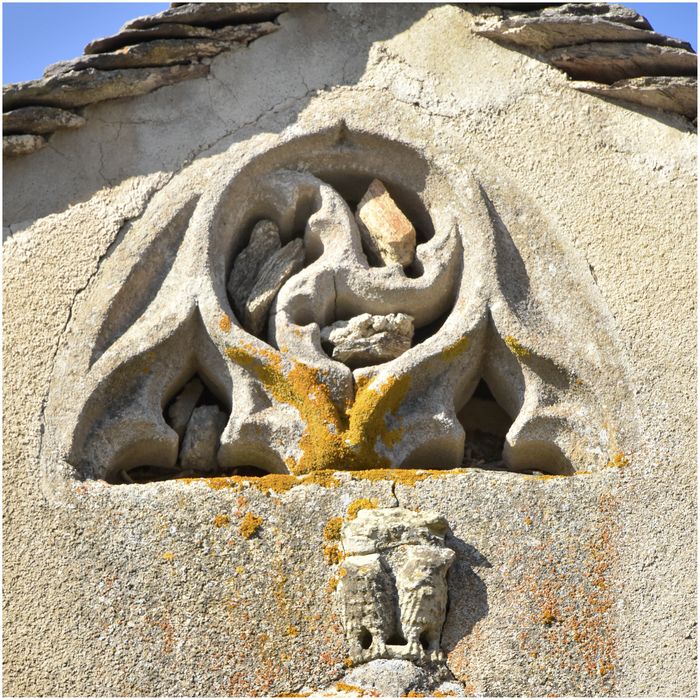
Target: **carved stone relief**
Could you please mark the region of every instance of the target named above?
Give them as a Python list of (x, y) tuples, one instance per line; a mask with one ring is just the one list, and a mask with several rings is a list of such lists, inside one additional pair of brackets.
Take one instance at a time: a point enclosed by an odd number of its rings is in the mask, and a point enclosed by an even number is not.
[(357, 518), (344, 524), (341, 535), (344, 554), (338, 590), (342, 602), (344, 626), (352, 660), (356, 662), (367, 662), (376, 659), (403, 659), (422, 663), (442, 660), (444, 656), (440, 648), (440, 638), (447, 609), (448, 595), (446, 574), (456, 554), (444, 544), (447, 521), (435, 513), (418, 513), (400, 508), (360, 510)]
[[(606, 396), (604, 386), (625, 386), (591, 276), (572, 264), (565, 246), (533, 210), (506, 226), (485, 187), (472, 177), (468, 190), (454, 191), (450, 173), (409, 147), (377, 136), (349, 131), (342, 122), (325, 132), (297, 137), (253, 153), (223, 153), (213, 158), (214, 177), (208, 187), (188, 188), (174, 182), (154, 198), (145, 215), (129, 229), (102, 268), (83, 306), (76, 309), (70, 332), (57, 361), (48, 406), (44, 461), (50, 474), (120, 483), (212, 474), (304, 473), (326, 469), (367, 469), (381, 467), (452, 468), (469, 466), (563, 474), (603, 467), (617, 450), (613, 417), (626, 389)], [(618, 381), (600, 383), (601, 373)]]

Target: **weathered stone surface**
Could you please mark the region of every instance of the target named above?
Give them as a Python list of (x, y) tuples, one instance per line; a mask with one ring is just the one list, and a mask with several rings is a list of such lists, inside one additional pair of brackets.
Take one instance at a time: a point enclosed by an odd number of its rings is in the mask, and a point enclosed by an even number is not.
[(651, 26), (645, 18), (634, 10), (623, 5), (611, 3), (567, 3), (544, 8), (533, 14), (544, 18), (569, 17), (587, 17), (591, 16), (617, 23), (625, 24), (642, 29), (652, 30)]
[(247, 299), (244, 314), (244, 326), (256, 335), (260, 335), (264, 330), (269, 310), (278, 292), (289, 278), (302, 269), (304, 260), (304, 247), (302, 239), (295, 239), (271, 255), (263, 264)]
[(25, 107), (5, 112), (2, 117), (3, 125), (3, 133), (30, 134), (49, 134), (61, 129), (69, 129), (82, 127), (85, 123), (85, 119), (76, 113), (57, 108), (47, 107)]
[(177, 433), (180, 439), (184, 437), (186, 429), (190, 420), (193, 411), (204, 391), (204, 387), (199, 379), (195, 378), (188, 382), (172, 403), (168, 410), (168, 423)]
[(414, 330), (412, 316), (400, 313), (383, 316), (363, 314), (346, 321), (339, 321), (321, 330), (321, 341), (332, 345), (332, 359), (352, 365), (377, 363), (395, 359), (410, 348)]
[(185, 432), (179, 458), (181, 467), (203, 473), (217, 472), (217, 452), (220, 442), (221, 434), (227, 422), (227, 416), (216, 406), (201, 406), (193, 410)]
[(461, 684), (452, 680), (445, 680), (443, 676), (450, 675), (446, 668), (436, 668), (429, 671), (407, 660), (391, 659), (377, 659), (361, 665), (348, 671), (341, 680), (320, 693), (324, 696), (352, 692), (358, 695), (372, 695), (384, 697), (405, 697), (411, 692), (413, 697), (428, 696), (442, 697), (447, 696), (464, 697), (464, 690)]
[(621, 100), (647, 107), (683, 115), (689, 119), (695, 119), (697, 115), (697, 78), (693, 77), (673, 76), (650, 76), (619, 81), (609, 85), (584, 81), (571, 83), (572, 87), (583, 92)]
[(398, 263), (404, 267), (411, 264), (415, 255), (416, 233), (412, 224), (394, 202), (382, 182), (375, 178), (357, 206), (356, 219), (372, 262), (382, 264)]
[(212, 29), (207, 27), (173, 23), (157, 24), (144, 29), (132, 29), (121, 31), (117, 34), (95, 40), (86, 45), (84, 49), (84, 54), (95, 54), (114, 51), (122, 47), (158, 39), (194, 39), (198, 38), (224, 42), (246, 44), (262, 36), (276, 31), (279, 27), (274, 22), (259, 22), (250, 24), (227, 26), (217, 29)]
[(170, 8), (158, 14), (136, 18), (126, 23), (122, 30), (131, 29), (141, 29), (160, 24), (169, 23), (200, 25), (240, 24), (274, 19), (288, 8), (288, 3), (186, 3)]
[(686, 50), (671, 47), (640, 43), (607, 42), (594, 42), (575, 46), (555, 49), (544, 54), (545, 58), (554, 65), (564, 70), (575, 80), (592, 80), (603, 83), (612, 83), (624, 79), (651, 75), (680, 76), (694, 76), (697, 71), (697, 55)]
[(32, 134), (21, 134), (17, 135), (7, 135), (3, 136), (3, 155), (9, 157), (14, 157), (28, 154), (43, 148), (47, 143), (46, 139), (41, 136)]
[(3, 87), (3, 109), (8, 110), (30, 105), (40, 105), (64, 107), (77, 107), (101, 101), (145, 94), (161, 87), (197, 77), (203, 77), (208, 74), (209, 66), (197, 64), (164, 67), (103, 71), (90, 68), (43, 79), (21, 83), (10, 84)]
[(562, 14), (546, 15), (542, 13), (537, 16), (516, 16), (505, 19), (491, 18), (474, 31), (480, 35), (536, 50), (549, 50), (555, 48), (593, 42), (642, 42), (648, 44), (665, 45), (692, 51), (692, 47), (689, 43), (647, 30), (594, 15), (571, 15)]
[(44, 78), (49, 78), (87, 69), (110, 70), (164, 66), (181, 64), (203, 58), (213, 57), (226, 50), (231, 50), (235, 46), (230, 42), (207, 38), (190, 38), (188, 39), (158, 39), (125, 47), (113, 52), (82, 56), (74, 59), (53, 64), (44, 71)]
[(278, 228), (274, 222), (267, 220), (263, 220), (255, 224), (248, 244), (236, 257), (228, 283), (227, 289), (234, 310), (241, 321), (244, 317), (247, 301), (263, 266), (281, 246)]

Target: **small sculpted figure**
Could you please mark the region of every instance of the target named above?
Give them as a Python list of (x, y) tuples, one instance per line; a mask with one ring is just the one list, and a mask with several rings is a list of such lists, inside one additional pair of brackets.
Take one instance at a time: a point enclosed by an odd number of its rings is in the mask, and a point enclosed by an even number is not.
[(344, 625), (352, 659), (356, 662), (366, 662), (376, 658), (405, 659), (417, 662), (441, 661), (440, 639), (447, 608), (448, 590), (446, 574), (456, 554), (443, 543), (447, 527), (445, 519), (434, 513), (418, 513), (400, 508), (360, 510), (356, 519), (345, 524), (342, 531), (342, 542), (345, 555), (338, 591), (342, 598)]

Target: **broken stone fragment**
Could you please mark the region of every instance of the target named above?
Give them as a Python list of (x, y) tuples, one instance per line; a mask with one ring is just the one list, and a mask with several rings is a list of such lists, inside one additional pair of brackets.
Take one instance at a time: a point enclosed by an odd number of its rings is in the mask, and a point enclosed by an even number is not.
[(93, 68), (101, 70), (109, 70), (161, 66), (191, 62), (203, 58), (209, 58), (236, 47), (233, 42), (210, 38), (188, 38), (184, 39), (158, 39), (124, 47), (112, 52), (87, 55), (50, 65), (44, 72), (44, 77), (49, 77), (87, 68)]
[(586, 81), (572, 82), (571, 86), (583, 92), (633, 103), (646, 107), (680, 114), (692, 120), (696, 118), (697, 112), (697, 78), (688, 76), (649, 76), (618, 81), (610, 85)]
[(688, 50), (692, 47), (686, 42), (654, 32), (594, 15), (583, 16), (559, 14), (548, 16), (517, 15), (506, 19), (490, 18), (475, 29), (475, 34), (540, 51), (592, 42), (638, 42), (671, 46)]
[(42, 148), (47, 144), (46, 139), (38, 135), (26, 134), (14, 135), (3, 136), (3, 155), (7, 157), (14, 157), (29, 154)]
[(415, 255), (416, 241), (416, 233), (412, 224), (395, 203), (381, 181), (375, 179), (371, 183), (367, 191), (360, 201), (356, 213), (356, 219), (363, 241), (369, 252), (370, 263), (382, 265), (397, 263), (405, 267), (412, 263)]
[(168, 423), (177, 433), (180, 439), (182, 439), (195, 407), (204, 392), (204, 387), (200, 380), (195, 377), (185, 385), (185, 386), (168, 409)]
[(637, 42), (593, 42), (591, 43), (555, 49), (544, 54), (545, 58), (555, 66), (565, 71), (576, 80), (590, 80), (610, 84), (620, 80), (637, 77), (654, 75), (673, 76), (695, 76), (697, 69), (697, 55), (689, 51), (677, 48)]
[(261, 22), (259, 23), (223, 27), (219, 29), (211, 29), (207, 27), (173, 23), (158, 24), (144, 29), (133, 29), (122, 31), (114, 35), (94, 40), (84, 47), (84, 55), (96, 54), (114, 51), (125, 46), (147, 42), (157, 39), (204, 39), (232, 43), (248, 44), (255, 39), (275, 31), (280, 27), (272, 22)]
[(293, 275), (302, 269), (304, 261), (304, 249), (302, 239), (295, 239), (273, 254), (263, 265), (245, 304), (244, 319), (244, 327), (255, 335), (260, 335), (264, 330), (268, 312), (277, 294), (286, 281)]
[(321, 330), (321, 341), (332, 346), (332, 359), (348, 364), (370, 364), (384, 362), (395, 358), (410, 349), (414, 331), (413, 318), (406, 314), (371, 315), (366, 313), (345, 321), (339, 321)]
[(42, 105), (64, 107), (77, 107), (105, 100), (145, 94), (163, 86), (170, 85), (184, 80), (207, 76), (210, 66), (199, 64), (191, 64), (154, 68), (140, 68), (105, 71), (89, 68), (79, 71), (73, 71), (48, 78), (6, 85), (3, 89), (3, 110), (9, 110), (24, 106)]
[(288, 8), (288, 3), (215, 3), (202, 2), (198, 3), (184, 3), (175, 5), (160, 13), (154, 15), (139, 17), (129, 21), (123, 26), (122, 30), (139, 28), (147, 28), (157, 24), (172, 23), (199, 25), (219, 24), (241, 24), (274, 19)]
[(216, 406), (208, 406), (196, 407), (193, 411), (185, 432), (179, 460), (182, 467), (200, 472), (216, 471), (217, 467), (217, 453), (220, 442), (220, 437), (227, 423), (227, 416)]
[(651, 26), (645, 18), (634, 10), (623, 5), (600, 2), (584, 3), (568, 3), (546, 7), (526, 14), (531, 15), (538, 15), (545, 18), (562, 16), (567, 17), (577, 17), (581, 18), (595, 16), (613, 22), (625, 24), (642, 29), (652, 30)]
[(263, 266), (281, 247), (278, 226), (270, 220), (260, 220), (254, 227), (248, 244), (236, 257), (227, 287), (234, 311), (240, 320), (244, 320), (246, 303)]
[(25, 107), (10, 111), (3, 114), (3, 133), (8, 134), (49, 134), (60, 129), (80, 128), (86, 123), (83, 117), (72, 112), (57, 108), (36, 106), (34, 107)]

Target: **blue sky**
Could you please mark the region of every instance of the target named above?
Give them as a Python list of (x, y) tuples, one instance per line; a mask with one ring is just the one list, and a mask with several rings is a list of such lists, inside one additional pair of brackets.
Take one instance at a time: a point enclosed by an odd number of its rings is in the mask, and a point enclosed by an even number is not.
[[(81, 55), (84, 46), (93, 39), (114, 33), (128, 20), (140, 15), (155, 13), (167, 8), (170, 3), (24, 3), (4, 2), (2, 7), (3, 31), (3, 83), (16, 82), (39, 78), (49, 64)], [(697, 5), (693, 3), (622, 3), (647, 17), (656, 31), (689, 41), (697, 49)]]

